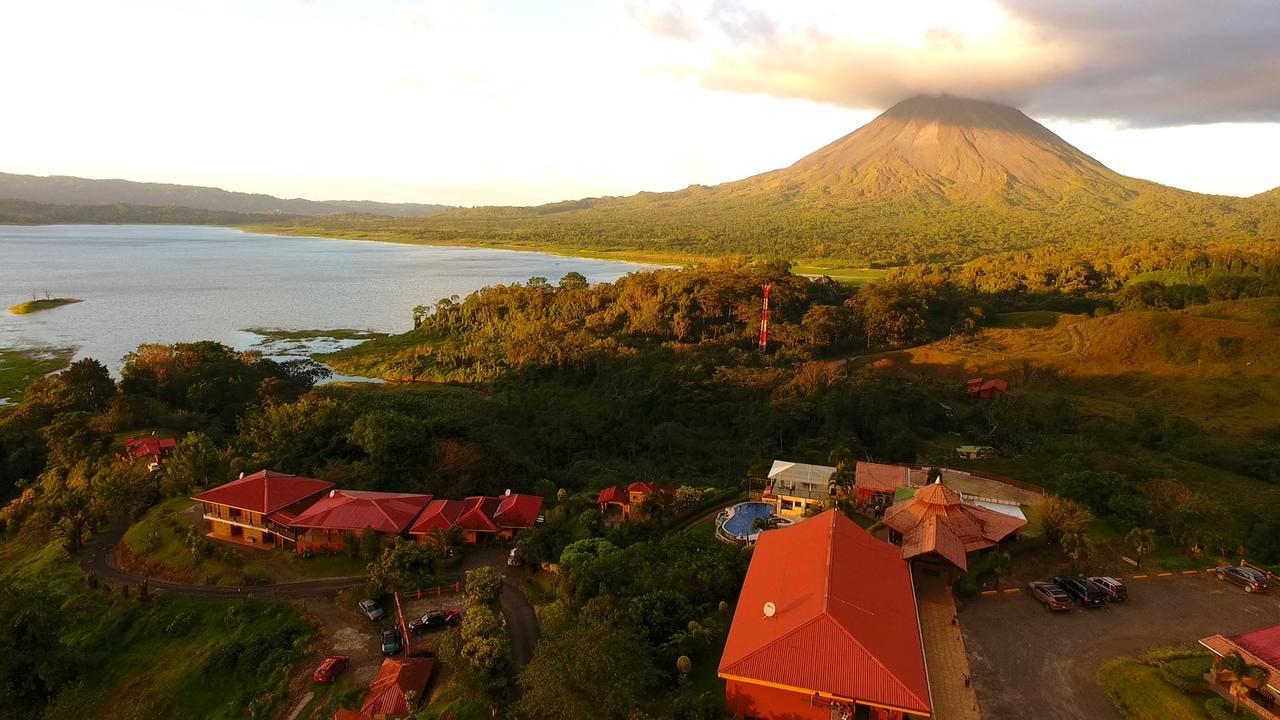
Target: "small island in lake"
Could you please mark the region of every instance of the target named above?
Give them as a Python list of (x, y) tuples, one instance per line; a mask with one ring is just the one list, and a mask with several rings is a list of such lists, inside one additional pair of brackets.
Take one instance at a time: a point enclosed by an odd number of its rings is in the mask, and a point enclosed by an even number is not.
[(27, 314), (71, 304), (82, 302), (82, 300), (75, 298), (45, 298), (43, 299), (35, 299), (14, 305), (9, 308), (9, 312), (13, 314)]

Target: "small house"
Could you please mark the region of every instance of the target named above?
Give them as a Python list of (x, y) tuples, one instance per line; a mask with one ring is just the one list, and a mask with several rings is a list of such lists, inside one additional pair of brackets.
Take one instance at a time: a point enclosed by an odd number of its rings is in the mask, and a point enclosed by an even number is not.
[(963, 502), (961, 495), (938, 481), (913, 491), (910, 497), (896, 503), (885, 512), (882, 523), (890, 529), (890, 541), (901, 546), (902, 558), (909, 560), (920, 558), (930, 562), (944, 562), (962, 572), (967, 571), (967, 554), (993, 548), (1012, 536), (1028, 522), (1015, 507), (1016, 514)]
[(857, 462), (855, 468), (855, 498), (861, 503), (886, 507), (892, 504), (895, 492), (900, 488), (909, 486), (911, 468), (903, 465), (895, 465), (867, 462)]
[(432, 500), (432, 495), (346, 490), (331, 490), (329, 494), (299, 513), (288, 525), (297, 532), (296, 551), (318, 548), (340, 550), (345, 546), (347, 535), (358, 535), (367, 530), (386, 535), (399, 535), (405, 533)]
[(972, 378), (967, 381), (967, 391), (969, 396), (981, 399), (989, 399), (1004, 393), (1008, 390), (1008, 384), (1005, 380), (997, 378), (989, 379), (985, 379), (981, 377)]
[(960, 459), (969, 460), (976, 460), (995, 456), (998, 454), (996, 449), (990, 446), (970, 445), (963, 445), (956, 448), (957, 455)]
[(172, 455), (177, 443), (175, 438), (151, 436), (132, 438), (125, 440), (125, 446), (127, 458), (132, 460), (143, 459), (148, 459), (153, 462), (161, 460)]
[(762, 500), (776, 505), (778, 515), (786, 517), (802, 517), (810, 507), (821, 507), (832, 495), (831, 480), (838, 468), (826, 466), (775, 460), (768, 475), (768, 484), (762, 496)]
[(425, 702), (424, 694), (434, 668), (434, 660), (430, 658), (411, 658), (407, 659), (385, 658), (372, 682), (360, 710), (361, 715), (374, 720), (383, 720), (406, 717)]
[(597, 498), (597, 503), (606, 520), (613, 522), (625, 522), (638, 515), (642, 505), (651, 500), (663, 505), (668, 504), (674, 497), (675, 489), (667, 485), (651, 482), (635, 482), (625, 486), (612, 486), (601, 490)]

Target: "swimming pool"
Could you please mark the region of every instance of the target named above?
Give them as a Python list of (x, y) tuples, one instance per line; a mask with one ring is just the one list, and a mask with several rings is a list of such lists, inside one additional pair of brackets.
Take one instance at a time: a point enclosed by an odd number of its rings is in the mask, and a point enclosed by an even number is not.
[(793, 521), (774, 515), (774, 505), (761, 502), (744, 502), (733, 506), (721, 513), (717, 519), (717, 535), (727, 542), (742, 545), (754, 543), (760, 531), (756, 526), (756, 521), (762, 519), (771, 519), (774, 523), (789, 525)]

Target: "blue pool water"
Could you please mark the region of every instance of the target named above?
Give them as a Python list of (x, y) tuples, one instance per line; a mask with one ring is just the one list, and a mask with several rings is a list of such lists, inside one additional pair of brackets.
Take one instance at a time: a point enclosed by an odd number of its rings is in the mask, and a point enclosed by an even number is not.
[(748, 502), (736, 505), (731, 508), (732, 516), (724, 522), (723, 527), (725, 531), (740, 538), (748, 538), (753, 532), (753, 525), (757, 519), (768, 518), (773, 514), (773, 506), (765, 503)]

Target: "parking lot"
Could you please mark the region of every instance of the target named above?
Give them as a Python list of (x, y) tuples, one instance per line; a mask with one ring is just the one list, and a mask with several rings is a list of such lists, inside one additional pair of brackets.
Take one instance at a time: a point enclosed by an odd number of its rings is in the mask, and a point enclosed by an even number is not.
[(1121, 718), (1097, 682), (1096, 673), (1104, 661), (1155, 646), (1187, 643), (1215, 633), (1234, 634), (1280, 623), (1280, 596), (1248, 594), (1235, 585), (1217, 581), (1211, 574), (1200, 573), (1194, 576), (1176, 575), (1127, 581), (1130, 597), (1128, 603), (1095, 609), (1076, 608), (1052, 613), (1023, 591), (1018, 594), (976, 598), (962, 603), (959, 614), (983, 715), (988, 720), (1089, 720)]

